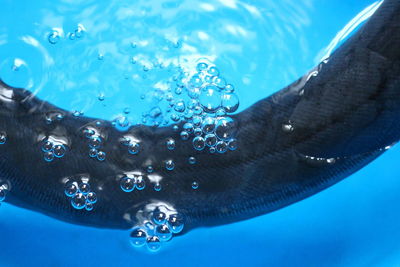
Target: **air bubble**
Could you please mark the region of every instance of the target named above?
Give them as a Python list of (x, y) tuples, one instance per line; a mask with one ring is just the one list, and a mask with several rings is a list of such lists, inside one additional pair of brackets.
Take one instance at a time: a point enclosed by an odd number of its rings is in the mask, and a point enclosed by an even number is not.
[(176, 234), (181, 232), (183, 229), (184, 225), (184, 221), (183, 217), (179, 214), (173, 214), (169, 216), (168, 221), (168, 225), (171, 231)]
[(237, 149), (237, 139), (233, 138), (234, 139), (229, 140), (228, 145), (229, 150), (233, 151)]
[(95, 149), (99, 148), (102, 142), (101, 138), (98, 136), (91, 136), (89, 140), (89, 147), (91, 148), (95, 148)]
[(154, 168), (150, 165), (148, 166), (147, 167), (147, 171), (148, 173), (152, 173), (154, 170)]
[(136, 142), (133, 142), (129, 144), (128, 153), (129, 151), (129, 153), (134, 155), (139, 153), (140, 149), (140, 144)]
[(189, 133), (185, 131), (182, 131), (180, 135), (182, 140), (188, 140), (189, 138)]
[(201, 136), (203, 132), (201, 128), (195, 128), (194, 131), (193, 130), (195, 136)]
[(65, 185), (65, 187), (64, 192), (67, 197), (72, 197), (78, 192), (78, 188), (76, 184), (77, 183), (69, 182)]
[(89, 193), (90, 191), (90, 186), (89, 184), (85, 182), (81, 182), (79, 185), (79, 192), (85, 195)]
[(158, 209), (154, 211), (152, 216), (152, 220), (155, 224), (160, 225), (164, 224), (166, 221), (167, 217), (165, 213), (161, 211), (159, 211)]
[(3, 186), (1, 187), (0, 188), (0, 202), (3, 202), (5, 200), (7, 192), (7, 191)]
[(200, 103), (205, 112), (212, 113), (216, 111), (221, 105), (221, 96), (219, 91), (217, 87), (212, 85), (210, 85), (205, 88), (202, 92), (199, 98)]
[(224, 110), (228, 113), (232, 113), (236, 111), (238, 109), (239, 105), (239, 99), (236, 94), (232, 93), (230, 93), (222, 95), (222, 106)]
[(137, 228), (133, 230), (130, 235), (130, 240), (131, 244), (135, 247), (142, 247), (146, 242), (147, 237), (146, 233), (143, 229)]
[(87, 202), (91, 203), (93, 204), (97, 202), (97, 197), (96, 193), (92, 192), (89, 192), (87, 195)]
[(160, 240), (165, 242), (166, 241), (170, 240), (172, 237), (172, 233), (169, 229), (167, 225), (163, 224), (165, 225), (160, 225), (156, 227), (156, 234), (160, 239)]
[(42, 151), (45, 152), (49, 152), (53, 150), (53, 143), (47, 140), (48, 141), (45, 141), (42, 145)]
[(0, 134), (0, 145), (3, 144), (5, 144), (7, 140), (7, 136), (6, 133), (2, 132)]
[(221, 153), (225, 153), (226, 152), (228, 148), (227, 144), (223, 141), (219, 141), (216, 145), (215, 147), (217, 152), (223, 154)]
[(282, 130), (285, 132), (290, 133), (288, 132), (293, 132), (294, 130), (293, 124), (292, 126), (289, 122), (288, 124), (283, 124), (282, 126)]
[(183, 100), (179, 100), (175, 103), (174, 110), (181, 113), (185, 111), (185, 102)]
[(54, 146), (54, 150), (53, 152), (55, 157), (60, 158), (64, 156), (66, 151), (66, 149), (64, 145), (60, 144)]
[(161, 191), (162, 187), (161, 184), (158, 183), (154, 185), (154, 190), (158, 192)]
[(85, 209), (88, 211), (92, 211), (94, 207), (92, 203), (88, 203), (88, 201), (85, 205)]
[(190, 165), (191, 164), (195, 164), (196, 162), (196, 158), (194, 157), (189, 157), (188, 161)]
[(209, 150), (210, 154), (214, 154), (216, 152), (216, 148), (214, 147), (210, 147)]
[(140, 177), (136, 177), (135, 181), (135, 185), (138, 190), (143, 190), (145, 187), (145, 182), (142, 176), (138, 176)]
[(171, 160), (167, 160), (165, 163), (165, 168), (170, 171), (172, 171), (174, 169), (175, 165), (173, 161)]
[(53, 161), (54, 157), (54, 155), (50, 150), (49, 152), (45, 152), (44, 155), (44, 160), (47, 162), (49, 162)]
[(193, 133), (193, 124), (188, 122), (183, 125), (183, 130), (190, 134)]
[(89, 156), (93, 158), (97, 157), (98, 152), (97, 149), (93, 148), (89, 150)]
[(226, 86), (226, 82), (224, 78), (216, 76), (215, 75), (212, 79), (213, 85), (214, 83), (217, 87), (222, 89), (223, 88)]
[(196, 127), (197, 127), (201, 126), (202, 122), (202, 118), (199, 116), (194, 116), (192, 120), (193, 125)]
[(205, 137), (205, 142), (207, 146), (212, 147), (216, 145), (217, 141), (218, 141), (216, 136), (213, 134), (207, 134)]
[(204, 149), (205, 147), (205, 142), (204, 138), (200, 137), (202, 136), (198, 136), (193, 139), (193, 146), (196, 150), (200, 151)]
[(85, 208), (86, 202), (86, 197), (81, 193), (77, 193), (71, 200), (71, 204), (74, 208), (79, 210)]
[(228, 93), (233, 93), (234, 91), (235, 90), (233, 85), (231, 84), (227, 84), (224, 89), (225, 92)]
[(198, 189), (199, 185), (198, 182), (194, 181), (192, 184), (192, 188), (195, 190)]
[(219, 75), (219, 71), (218, 68), (217, 68), (213, 66), (214, 67), (210, 67), (208, 70), (208, 73), (213, 76), (217, 76)]
[(168, 139), (166, 143), (168, 150), (174, 150), (175, 148), (175, 141), (172, 139)]
[(120, 181), (120, 188), (125, 192), (132, 192), (134, 190), (135, 186), (135, 182), (133, 178), (128, 177), (124, 176)]
[(48, 36), (48, 39), (49, 43), (54, 44), (56, 44), (60, 39), (60, 34), (56, 31), (51, 32)]
[(223, 140), (228, 140), (232, 138), (236, 133), (236, 125), (233, 119), (229, 117), (224, 117), (217, 120), (215, 132), (218, 138), (219, 138)]
[(152, 236), (147, 239), (147, 246), (150, 251), (155, 252), (159, 250), (161, 246), (160, 239), (156, 236)]
[(209, 66), (205, 63), (201, 62), (202, 63), (198, 63), (196, 67), (197, 71), (200, 71), (198, 72), (206, 70), (208, 67)]
[(208, 117), (203, 121), (202, 126), (203, 132), (206, 134), (213, 132), (215, 128), (215, 120), (213, 118), (209, 117)]
[(106, 158), (106, 153), (102, 151), (99, 151), (97, 154), (97, 159), (100, 161), (104, 161)]

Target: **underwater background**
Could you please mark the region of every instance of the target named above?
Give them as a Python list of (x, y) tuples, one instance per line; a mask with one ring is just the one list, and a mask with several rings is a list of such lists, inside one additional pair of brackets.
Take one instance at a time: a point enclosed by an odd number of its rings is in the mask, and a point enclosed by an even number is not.
[[(245, 1), (229, 0), (187, 1), (165, 0), (96, 1), (90, 0), (29, 1), (0, 0), (0, 78), (11, 86), (27, 88), (44, 100), (81, 115), (113, 120), (122, 129), (138, 123), (152, 124), (160, 122), (151, 115), (155, 108), (164, 116), (166, 106), (160, 95), (177, 69), (189, 72), (201, 60), (215, 65), (227, 82), (233, 85), (240, 102), (239, 111), (293, 82), (323, 60), (371, 15), (381, 2), (365, 0), (317, 0)], [(0, 266), (212, 266), (400, 266), (400, 231), (399, 222), (400, 184), (398, 166), (400, 148), (395, 146), (382, 156), (352, 176), (320, 193), (278, 211), (238, 223), (211, 228), (196, 229), (168, 243), (155, 253), (133, 249), (129, 242), (129, 231), (99, 229), (68, 224), (37, 213), (11, 206), (5, 203), (0, 206)]]

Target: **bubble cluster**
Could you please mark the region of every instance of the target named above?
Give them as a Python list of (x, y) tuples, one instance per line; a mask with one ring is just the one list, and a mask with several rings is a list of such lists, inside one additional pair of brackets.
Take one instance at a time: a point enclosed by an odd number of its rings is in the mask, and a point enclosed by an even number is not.
[(95, 192), (91, 191), (91, 188), (88, 182), (83, 181), (87, 179), (81, 179), (81, 181), (75, 181), (71, 180), (66, 183), (64, 189), (64, 194), (68, 197), (73, 208), (80, 210), (84, 209), (88, 211), (93, 211), (94, 205), (97, 201), (97, 196)]
[(50, 138), (45, 138), (41, 143), (41, 149), (43, 153), (43, 158), (46, 162), (50, 162), (57, 158), (63, 158), (67, 151), (66, 145), (60, 142), (54, 141)]
[(89, 151), (88, 153), (89, 157), (97, 159), (99, 161), (104, 161), (106, 158), (106, 152), (105, 152), (101, 150), (104, 142), (103, 138), (98, 132), (95, 128), (86, 127), (83, 129), (83, 133), (84, 137), (88, 140), (88, 145)]
[(142, 175), (138, 175), (134, 174), (135, 175), (127, 174), (129, 175), (124, 175), (120, 180), (120, 188), (125, 192), (132, 192), (135, 188), (140, 191), (144, 189), (146, 185), (145, 181)]
[(173, 236), (183, 231), (184, 225), (184, 219), (182, 215), (174, 210), (166, 207), (167, 206), (157, 206), (152, 212), (148, 213), (141, 224), (132, 229), (130, 236), (130, 242), (133, 247), (137, 248), (146, 246), (149, 251), (154, 252), (158, 251), (162, 246), (163, 243), (171, 240)]

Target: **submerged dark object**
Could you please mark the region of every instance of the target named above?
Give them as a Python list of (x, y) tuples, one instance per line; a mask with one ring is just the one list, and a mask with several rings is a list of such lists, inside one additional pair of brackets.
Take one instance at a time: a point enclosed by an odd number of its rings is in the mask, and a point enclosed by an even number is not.
[[(328, 63), (319, 65), (317, 76), (310, 79), (308, 75), (286, 88), (234, 116), (238, 126), (238, 150), (218, 156), (203, 152), (194, 152), (191, 143), (178, 142), (174, 151), (169, 151), (165, 145), (167, 138), (180, 139), (179, 134), (170, 127), (158, 128), (143, 126), (132, 127), (127, 133), (117, 132), (110, 122), (102, 121), (99, 127), (95, 119), (76, 116), (36, 98), (28, 91), (12, 88), (4, 84), (0, 85), (0, 130), (7, 134), (7, 142), (0, 146), (0, 178), (10, 184), (6, 201), (12, 204), (41, 212), (59, 219), (75, 223), (99, 227), (118, 228), (130, 228), (139, 223), (138, 213), (150, 204), (167, 203), (185, 217), (185, 231), (195, 227), (218, 225), (250, 218), (278, 209), (307, 197), (326, 188), (355, 172), (383, 153), (385, 148), (400, 140), (400, 1), (386, 0), (379, 9), (362, 28), (333, 54)], [(92, 189), (96, 192), (98, 201), (90, 212), (73, 208), (64, 192), (65, 179), (88, 178)], [(162, 190), (156, 191), (151, 188), (127, 193), (121, 190), (119, 180), (125, 172), (146, 169), (149, 164), (155, 169), (152, 175), (157, 175), (161, 180)], [(81, 130), (88, 126), (98, 128), (105, 140), (102, 149), (107, 155), (104, 161), (96, 160), (88, 156), (87, 140)], [(49, 162), (43, 161), (42, 137), (53, 136), (63, 139), (67, 148), (65, 157)], [(140, 141), (141, 151), (132, 156), (121, 143), (123, 135), (131, 135)], [(176, 162), (174, 170), (169, 172), (164, 166), (166, 160), (171, 158)], [(189, 156), (196, 156), (196, 164), (187, 164)], [(195, 192), (191, 186), (194, 180), (200, 185)], [(50, 117), (51, 123), (45, 120)]]

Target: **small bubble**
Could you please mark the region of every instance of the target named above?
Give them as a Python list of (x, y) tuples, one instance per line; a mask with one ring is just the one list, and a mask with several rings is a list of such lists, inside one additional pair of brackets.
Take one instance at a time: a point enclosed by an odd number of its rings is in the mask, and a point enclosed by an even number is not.
[(125, 192), (131, 192), (133, 191), (135, 187), (135, 183), (134, 179), (133, 179), (129, 177), (125, 176), (120, 181), (120, 188)]
[(188, 140), (189, 138), (189, 133), (185, 131), (182, 131), (180, 135), (182, 140)]
[(216, 76), (215, 75), (212, 79), (213, 85), (214, 83), (217, 87), (222, 89), (223, 88), (226, 86), (226, 82), (224, 78)]
[(105, 96), (104, 93), (100, 93), (98, 96), (98, 100), (100, 101), (104, 101), (105, 100)]
[(134, 142), (134, 141), (130, 143), (128, 147), (128, 151), (129, 153), (134, 155), (139, 153), (140, 149), (140, 144), (136, 142)]
[(213, 119), (214, 118), (208, 117), (203, 121), (202, 126), (203, 131), (205, 134), (212, 133), (214, 131), (215, 127), (215, 120)]
[(56, 31), (51, 32), (48, 36), (48, 39), (49, 43), (54, 44), (55, 44), (60, 40), (60, 36), (58, 32)]
[(193, 139), (193, 146), (196, 150), (200, 151), (204, 149), (205, 147), (205, 142), (204, 138), (200, 137), (202, 136), (198, 136)]
[(135, 185), (138, 190), (143, 190), (145, 187), (145, 182), (142, 176), (140, 176), (136, 178), (135, 181)]
[(42, 147), (42, 151), (44, 152), (48, 152), (53, 150), (53, 143), (47, 140), (44, 143), (43, 141)]
[(208, 73), (213, 76), (217, 76), (219, 75), (219, 71), (218, 68), (217, 68), (213, 66), (214, 67), (210, 67), (208, 70)]
[(94, 207), (93, 204), (93, 203), (86, 202), (85, 205), (85, 209), (88, 211), (92, 211)]
[(95, 135), (93, 136), (91, 136), (89, 140), (89, 147), (91, 148), (95, 148), (95, 149), (99, 148), (102, 142), (101, 138), (99, 136)]
[(150, 251), (155, 252), (159, 250), (161, 246), (160, 240), (157, 236), (153, 236), (148, 238), (147, 239), (147, 246)]
[(195, 190), (198, 189), (199, 185), (198, 182), (194, 181), (192, 184), (192, 188)]
[(237, 139), (233, 138), (234, 139), (229, 140), (228, 144), (228, 148), (232, 151), (233, 151), (237, 149)]
[(289, 124), (283, 124), (282, 126), (282, 130), (285, 132), (289, 132), (287, 133), (292, 132), (294, 131), (294, 129), (293, 124), (292, 126), (289, 122)]
[(97, 58), (99, 59), (97, 60), (103, 60), (104, 59), (104, 55), (100, 53), (99, 53)]
[(85, 208), (86, 202), (86, 196), (81, 193), (77, 193), (71, 200), (71, 204), (74, 208), (79, 210)]
[(210, 147), (209, 150), (210, 154), (214, 154), (216, 152), (216, 148), (214, 147)]
[(77, 183), (69, 182), (67, 183), (66, 183), (64, 192), (67, 197), (72, 197), (78, 192), (78, 188), (76, 184)]
[(173, 161), (171, 160), (167, 160), (165, 163), (165, 168), (170, 171), (172, 171), (174, 169), (175, 165)]
[(69, 32), (68, 34), (68, 38), (71, 40), (75, 40), (76, 36), (75, 33), (73, 33)]
[(236, 94), (232, 93), (229, 93), (222, 95), (222, 106), (224, 110), (228, 113), (232, 113), (236, 111), (238, 109), (239, 105), (239, 99)]
[(97, 149), (93, 148), (89, 150), (89, 156), (93, 158), (97, 157), (98, 151)]
[(130, 235), (130, 240), (131, 244), (135, 247), (142, 247), (146, 242), (147, 237), (146, 233), (143, 229), (137, 228), (133, 230)]
[(336, 159), (334, 158), (330, 158), (326, 159), (326, 161), (328, 164), (332, 164), (336, 163)]
[(175, 105), (174, 108), (175, 111), (180, 112), (180, 113), (185, 111), (185, 104), (183, 100), (178, 100)]
[(196, 127), (197, 127), (201, 126), (202, 122), (202, 118), (199, 116), (194, 116), (192, 120), (193, 125)]
[(130, 112), (130, 108), (126, 107), (123, 111), (125, 114), (129, 114)]
[(136, 48), (137, 46), (136, 42), (131, 42), (131, 46), (132, 48)]
[(161, 239), (160, 240), (165, 242), (166, 241), (170, 240), (172, 237), (172, 233), (169, 229), (167, 225), (163, 224), (164, 225), (159, 225), (157, 226), (155, 231), (157, 236)]
[(106, 153), (102, 151), (99, 151), (97, 154), (97, 159), (100, 161), (104, 161), (106, 158)]
[(3, 186), (1, 187), (0, 188), (0, 202), (3, 202), (5, 200), (7, 192), (7, 191)]
[(166, 143), (168, 151), (169, 150), (174, 150), (175, 148), (175, 141), (172, 139), (168, 139)]
[(158, 209), (154, 211), (152, 216), (152, 220), (155, 224), (160, 225), (164, 224), (166, 222), (167, 218), (166, 214), (164, 212), (160, 211)]
[(92, 204), (97, 202), (97, 197), (96, 193), (92, 192), (89, 192), (87, 195), (87, 202), (92, 203)]
[(235, 123), (233, 119), (229, 117), (224, 117), (217, 120), (215, 132), (218, 138), (219, 138), (222, 140), (228, 140), (232, 138), (236, 133), (237, 128)]
[(173, 129), (176, 133), (179, 129), (180, 128), (176, 125), (175, 126), (174, 124)]
[(221, 95), (218, 88), (214, 85), (210, 85), (205, 88), (202, 92), (199, 98), (200, 103), (204, 111), (208, 113), (213, 113), (217, 110), (218, 110), (221, 105)]
[(205, 142), (207, 146), (212, 147), (216, 145), (217, 141), (218, 141), (216, 136), (213, 134), (207, 134), (205, 137)]
[(64, 156), (65, 155), (66, 149), (64, 145), (60, 144), (56, 145), (55, 144), (53, 152), (55, 157), (60, 158)]
[(54, 155), (53, 152), (49, 151), (50, 152), (45, 152), (44, 155), (44, 159), (46, 162), (50, 162), (54, 159)]
[(154, 185), (154, 190), (158, 192), (161, 191), (162, 187), (161, 184), (158, 183)]
[(78, 38), (82, 38), (84, 36), (85, 32), (84, 28), (82, 27), (84, 26), (79, 25), (77, 29), (75, 31), (75, 36)]
[(202, 63), (198, 63), (196, 67), (197, 71), (199, 71), (199, 72), (207, 69), (208, 67), (209, 66), (205, 63), (201, 62)]
[(184, 221), (183, 217), (179, 214), (173, 214), (169, 216), (168, 221), (168, 225), (171, 231), (176, 234), (177, 233), (179, 233), (183, 230), (184, 226)]
[(194, 131), (193, 130), (195, 136), (201, 136), (203, 132), (201, 128), (195, 128)]
[(183, 125), (183, 130), (190, 134), (193, 133), (193, 124), (188, 122)]
[(2, 132), (0, 132), (0, 145), (3, 144), (5, 144), (7, 140), (7, 136), (6, 133)]
[(232, 84), (228, 84), (224, 87), (226, 88), (224, 89), (226, 93), (233, 93), (234, 91), (235, 90), (233, 85)]
[(194, 157), (189, 157), (188, 161), (190, 165), (191, 164), (195, 164), (196, 162), (196, 158)]
[(147, 171), (148, 173), (152, 173), (154, 170), (154, 168), (150, 165), (148, 166), (147, 167)]
[(215, 147), (217, 152), (223, 154), (221, 153), (225, 153), (226, 152), (228, 148), (227, 144), (223, 141), (219, 141), (219, 143), (218, 141)]
[(90, 191), (90, 186), (89, 184), (85, 182), (81, 182), (79, 185), (79, 192), (85, 195), (89, 193)]

